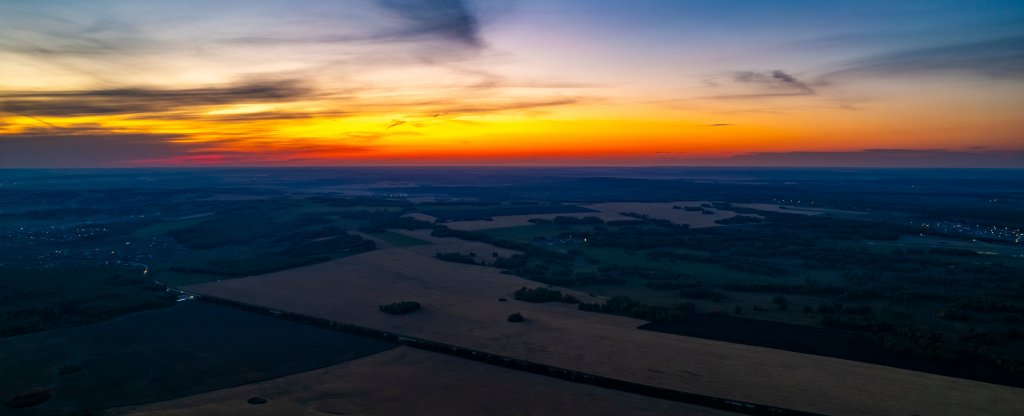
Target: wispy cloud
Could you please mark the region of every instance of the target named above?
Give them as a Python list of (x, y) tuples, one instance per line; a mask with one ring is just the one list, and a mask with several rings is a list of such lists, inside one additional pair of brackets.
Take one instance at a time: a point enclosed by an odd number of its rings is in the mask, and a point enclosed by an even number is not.
[(445, 105), (440, 105), (435, 108), (435, 112), (445, 114), (449, 116), (480, 113), (493, 113), (506, 111), (539, 109), (539, 108), (560, 106), (573, 104), (581, 102), (582, 98), (563, 97), (558, 98), (531, 100), (512, 100), (500, 102), (496, 101), (483, 101), (476, 103), (471, 102), (461, 103), (452, 103)]
[(840, 63), (839, 68), (823, 75), (823, 79), (841, 78), (850, 76), (893, 75), (911, 75), (927, 73), (955, 72), (997, 78), (1002, 78), (1019, 80), (1024, 79), (1024, 36), (1016, 36), (980, 41), (904, 50), (855, 59)]
[(724, 87), (738, 92), (711, 96), (705, 98), (724, 99), (742, 99), (801, 96), (813, 95), (817, 92), (811, 86), (792, 75), (782, 70), (773, 70), (771, 71), (741, 71), (730, 73), (729, 84), (723, 85), (717, 80), (709, 80), (705, 83), (715, 88)]

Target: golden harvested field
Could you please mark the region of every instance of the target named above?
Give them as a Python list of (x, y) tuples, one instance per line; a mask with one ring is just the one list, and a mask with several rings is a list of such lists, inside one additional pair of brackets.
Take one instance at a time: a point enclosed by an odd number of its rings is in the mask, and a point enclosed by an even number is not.
[(583, 205), (584, 207), (600, 211), (607, 214), (613, 213), (632, 212), (647, 215), (651, 218), (667, 220), (677, 224), (688, 224), (694, 228), (719, 226), (714, 221), (735, 216), (733, 211), (724, 211), (713, 208), (708, 208), (714, 214), (704, 214), (700, 212), (687, 211), (683, 209), (674, 209), (673, 206), (698, 206), (702, 203), (707, 203), (707, 201), (676, 201), (672, 202), (645, 203), (641, 202), (611, 202), (588, 205)]
[[(421, 414), (444, 415), (586, 415), (590, 416), (637, 415), (728, 416), (732, 413), (594, 387), (497, 367), (434, 353), (400, 347), (385, 352), (325, 368), (275, 379), (158, 403), (115, 409), (108, 413), (115, 415), (143, 415), (170, 416), (206, 414), (215, 415), (360, 415), (399, 416)], [(251, 405), (245, 401), (252, 397), (261, 397), (269, 400), (265, 405)]]
[[(1020, 389), (823, 357), (638, 330), (643, 321), (576, 310), (573, 305), (525, 303), (511, 300), (511, 292), (520, 287), (539, 285), (489, 268), (445, 262), (401, 248), (390, 248), (254, 278), (228, 280), (189, 287), (189, 291), (335, 320), (606, 376), (695, 393), (834, 415), (974, 415), (1024, 415), (1024, 389)], [(394, 316), (379, 312), (376, 306), (401, 300), (417, 300), (425, 309), (409, 315)], [(519, 311), (527, 318), (523, 323), (508, 323), (505, 317)], [(584, 294), (575, 293), (584, 300), (596, 301)]]

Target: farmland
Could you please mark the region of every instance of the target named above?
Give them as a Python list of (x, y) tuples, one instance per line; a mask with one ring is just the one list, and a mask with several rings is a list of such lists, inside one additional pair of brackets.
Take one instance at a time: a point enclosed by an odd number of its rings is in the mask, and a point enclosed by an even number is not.
[[(629, 414), (634, 415), (729, 416), (733, 413), (714, 410), (551, 379), (547, 377), (507, 370), (437, 354), (401, 347), (379, 354), (314, 371), (184, 398), (141, 406), (113, 409), (110, 415), (142, 415), (167, 416), (202, 414), (237, 415), (324, 414), (350, 414), (396, 416), (415, 414), (426, 408), (437, 414), (533, 415), (572, 414), (602, 416)], [(268, 403), (257, 406), (245, 402), (252, 397), (266, 398)]]
[[(742, 397), (752, 402), (831, 414), (930, 413), (983, 406), (980, 398), (997, 399), (1007, 407), (992, 409), (992, 414), (1013, 414), (1023, 408), (1018, 389), (834, 359), (638, 330), (643, 320), (582, 312), (569, 305), (499, 301), (528, 283), (483, 267), (444, 262), (425, 256), (410, 255), (400, 249), (386, 249), (252, 279), (232, 280), (190, 287), (192, 292), (361, 325), (601, 375), (719, 397)], [(377, 312), (376, 305), (399, 299), (416, 299), (424, 305), (422, 311), (398, 318)], [(528, 325), (505, 324), (504, 317), (517, 311), (523, 314)], [(956, 391), (960, 393), (939, 400), (931, 391)], [(843, 380), (829, 381), (828, 373), (848, 374)], [(581, 299), (593, 299), (587, 294), (567, 290)], [(889, 397), (878, 401), (862, 401), (861, 397)], [(679, 360), (684, 356), (699, 357), (693, 360)]]
[[(269, 178), (250, 171), (226, 171), (221, 176), (171, 170), (136, 176), (130, 171), (53, 178), (46, 172), (19, 176), (18, 185), (0, 190), (0, 278), (3, 282), (0, 350), (27, 357), (11, 374), (22, 374), (0, 399), (39, 387), (60, 393), (25, 413), (159, 401), (152, 409), (175, 414), (191, 407), (239, 412), (277, 409), (392, 414), (427, 404), (421, 396), (374, 405), (395, 390), (369, 389), (365, 400), (338, 394), (319, 374), (370, 373), (378, 367), (405, 377), (445, 368), (477, 374), (480, 363), (452, 363), (453, 357), (425, 358), (422, 351), (377, 353), (373, 347), (346, 357), (325, 355), (312, 361), (281, 359), (272, 347), (261, 357), (233, 353), (231, 341), (211, 350), (193, 344), (217, 331), (251, 344), (304, 324), (265, 317), (245, 319), (252, 311), (215, 307), (225, 321), (181, 312), (199, 304), (167, 288), (245, 302), (268, 314), (296, 313), (655, 388), (829, 414), (970, 414), (983, 407), (987, 414), (1020, 414), (1024, 340), (1020, 332), (1024, 251), (1019, 244), (1021, 208), (1007, 177), (958, 172), (938, 185), (907, 172), (868, 172), (865, 181), (843, 179), (843, 192), (836, 191), (829, 172), (744, 171), (686, 171), (626, 170), (628, 178), (583, 176), (575, 171), (544, 170), (518, 173), (496, 186), (469, 174), (425, 169), (411, 182), (406, 170), (279, 170)], [(150, 375), (145, 368), (117, 367), (104, 379), (87, 370), (108, 361), (86, 338), (123, 339), (132, 335), (151, 352), (131, 359), (161, 366), (181, 356), (176, 347), (202, 354), (212, 383), (168, 383), (165, 395), (142, 387), (117, 400), (82, 399), (92, 390), (67, 382), (77, 377), (103, 385)], [(237, 400), (262, 377), (295, 375), (303, 383), (324, 382), (323, 396), (315, 400), (278, 384), (283, 396), (258, 406)], [(577, 405), (556, 393), (570, 391), (592, 398), (589, 387), (544, 379), (553, 384), (534, 393), (552, 396), (551, 409)], [(648, 398), (617, 396), (656, 414), (675, 405)], [(539, 377), (502, 370), (488, 390)], [(437, 406), (492, 409), (465, 394)], [(94, 361), (85, 366), (66, 357), (73, 344)], [(399, 371), (391, 364), (423, 359), (424, 365)], [(412, 383), (409, 390), (431, 395), (430, 385)], [(523, 397), (517, 391), (495, 401), (495, 405)], [(344, 380), (338, 389), (359, 388), (358, 380)], [(133, 357), (139, 352), (109, 348), (110, 353)], [(185, 327), (177, 314), (204, 324)], [(521, 412), (544, 413), (539, 404)]]

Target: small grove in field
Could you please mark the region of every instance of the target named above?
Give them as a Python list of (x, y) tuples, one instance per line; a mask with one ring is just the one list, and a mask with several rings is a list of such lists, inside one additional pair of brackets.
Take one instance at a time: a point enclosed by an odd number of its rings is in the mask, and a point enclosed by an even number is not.
[(572, 295), (568, 294), (564, 294), (560, 291), (541, 287), (531, 288), (523, 287), (514, 292), (514, 299), (533, 303), (554, 302), (559, 302), (573, 304), (580, 303), (579, 299)]
[(379, 306), (379, 311), (394, 315), (402, 315), (414, 312), (420, 310), (422, 307), (420, 303), (415, 301), (402, 301)]

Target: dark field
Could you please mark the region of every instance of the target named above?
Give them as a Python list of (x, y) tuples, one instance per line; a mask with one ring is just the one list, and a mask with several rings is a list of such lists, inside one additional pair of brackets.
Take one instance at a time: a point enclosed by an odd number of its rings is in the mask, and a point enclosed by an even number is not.
[(191, 302), (164, 309), (133, 314), (99, 324), (43, 332), (0, 340), (0, 398), (5, 402), (17, 395), (39, 387), (51, 390), (54, 397), (41, 405), (17, 410), (17, 414), (28, 415), (81, 414), (85, 411), (169, 399), (264, 380), (332, 365), (389, 349), (392, 344), (321, 329), (207, 303)]
[(18, 335), (53, 328), (89, 324), (132, 312), (169, 306), (173, 304), (176, 296), (143, 275), (141, 267), (95, 265), (55, 268), (5, 269), (0, 271), (3, 281), (0, 292), (0, 337)]

